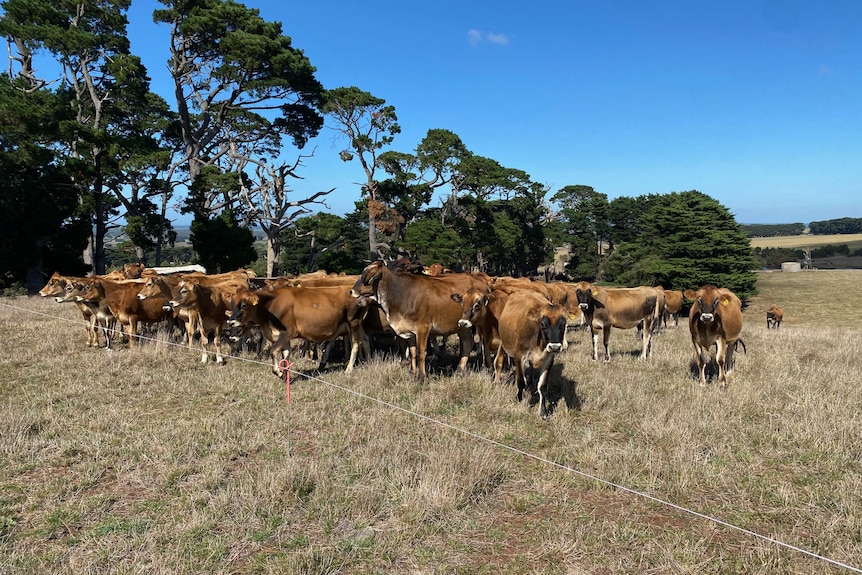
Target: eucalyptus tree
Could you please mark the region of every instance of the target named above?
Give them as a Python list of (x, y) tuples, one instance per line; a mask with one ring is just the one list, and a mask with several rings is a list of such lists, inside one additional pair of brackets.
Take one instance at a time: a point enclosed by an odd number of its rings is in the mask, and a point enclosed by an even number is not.
[[(180, 160), (185, 166), (192, 187), (206, 166), (217, 166), (222, 171), (237, 157), (277, 158), (281, 152), (283, 138), (288, 138), (300, 150), (321, 128), (324, 120), (318, 110), (322, 102), (323, 88), (314, 75), (316, 70), (301, 50), (294, 47), (291, 38), (283, 34), (281, 22), (268, 22), (260, 17), (259, 11), (229, 0), (159, 0), (166, 8), (154, 10), (154, 21), (168, 25), (170, 29), (170, 55), (168, 67), (173, 79), (179, 126), (184, 153)], [(201, 195), (194, 205), (208, 217), (238, 202), (235, 195), (223, 196), (224, 187), (213, 190), (199, 186), (190, 192)]]
[(365, 219), (362, 213), (349, 214), (344, 217), (320, 212), (313, 215), (300, 217), (295, 221), (293, 226), (283, 231), (283, 242), (284, 248), (281, 258), (281, 266), (287, 273), (298, 274), (322, 270), (352, 274), (359, 273), (365, 265), (365, 234), (358, 222)]
[(564, 237), (570, 246), (570, 260), (567, 266), (568, 275), (577, 280), (591, 280), (601, 279), (600, 274), (601, 265), (608, 252), (610, 245), (610, 231), (608, 217), (608, 202), (607, 195), (595, 191), (592, 187), (583, 185), (570, 185), (562, 188), (550, 198), (560, 209), (556, 216), (563, 223)]
[(519, 243), (527, 232), (527, 226), (532, 231), (534, 225), (542, 225), (540, 220), (533, 222), (522, 219), (527, 213), (517, 214), (527, 203), (517, 206), (510, 203), (519, 196), (532, 198), (534, 189), (528, 173), (518, 169), (504, 167), (495, 160), (470, 153), (458, 165), (457, 172), (453, 179), (456, 185), (452, 194), (445, 199), (443, 208), (452, 226), (465, 243), (463, 266), (501, 275), (524, 272), (522, 263), (515, 262), (521, 257), (517, 252), (533, 248)]
[(308, 206), (316, 204), (328, 207), (322, 199), (335, 190), (320, 191), (302, 199), (293, 199), (292, 190), (288, 184), (288, 178), (301, 178), (296, 174), (303, 156), (298, 157), (294, 164), (276, 163), (261, 159), (246, 157), (237, 155), (234, 160), (236, 167), (234, 173), (239, 174), (239, 195), (249, 220), (254, 221), (266, 236), (266, 274), (271, 277), (279, 275), (279, 259), (282, 248), (282, 232), (293, 225), (297, 218), (312, 213)]
[[(459, 164), (471, 154), (458, 136), (449, 130), (441, 129), (430, 129), (417, 146), (414, 153), (408, 153), (389, 151), (379, 154), (378, 163), (392, 177), (378, 183), (378, 199), (387, 205), (397, 228), (394, 241), (402, 241), (405, 236), (406, 226), (421, 216), (421, 212), (430, 202), (437, 191), (447, 186), (452, 190), (458, 190), (460, 183)], [(442, 210), (434, 210), (442, 216)]]
[(361, 194), (368, 213), (368, 237), (369, 259), (373, 261), (380, 258), (381, 250), (388, 250), (390, 245), (378, 242), (378, 232), (392, 231), (397, 217), (379, 196), (378, 161), (383, 149), (391, 144), (395, 137), (401, 130), (393, 105), (386, 105), (386, 101), (356, 87), (339, 87), (327, 92), (323, 111), (335, 121), (334, 129), (348, 140), (348, 145), (338, 154), (343, 162), (358, 160), (364, 174), (364, 180), (361, 184)]
[(57, 138), (59, 124), (68, 120), (71, 110), (56, 93), (42, 88), (31, 90), (31, 83), (21, 78), (13, 80), (3, 73), (0, 77), (0, 177), (3, 183), (0, 198), (0, 228), (3, 232), (3, 248), (0, 252), (0, 288), (26, 283), (29, 293), (33, 293), (45, 284), (45, 269), (72, 275), (83, 275), (86, 271), (80, 256), (89, 235), (87, 220), (83, 215), (68, 158), (53, 145)]
[[(4, 13), (0, 22), (0, 30), (9, 40), (11, 68), (17, 68), (16, 74), (27, 81), (31, 92), (57, 83), (57, 94), (66, 99), (74, 114), (72, 121), (61, 123), (57, 144), (63, 147), (76, 167), (74, 180), (85, 212), (90, 214), (93, 233), (83, 256), (85, 261), (97, 274), (104, 271), (104, 240), (111, 218), (115, 216), (120, 203), (118, 197), (106, 186), (106, 182), (118, 169), (111, 156), (112, 148), (122, 136), (115, 135), (114, 129), (118, 117), (133, 112), (132, 108), (124, 109), (124, 102), (141, 101), (149, 89), (149, 80), (140, 59), (130, 53), (126, 29), (128, 23), (126, 15), (131, 0), (6, 0), (3, 4)], [(40, 78), (34, 67), (33, 54), (43, 51), (49, 53), (59, 65), (58, 78)]]
[[(154, 11), (154, 20), (170, 27), (170, 55), (168, 66), (173, 80), (180, 134), (184, 153), (180, 159), (189, 177), (189, 198), (184, 211), (194, 213), (196, 220), (208, 220), (228, 208), (241, 225), (257, 224), (266, 232), (268, 248), (267, 268), (275, 271), (278, 257), (280, 231), (306, 210), (290, 210), (316, 201), (329, 192), (319, 192), (303, 199), (291, 198), (287, 178), (295, 175), (300, 161), (292, 163), (280, 159), (285, 140), (301, 150), (323, 127), (323, 117), (319, 110), (324, 91), (308, 58), (283, 32), (281, 23), (265, 21), (256, 10), (230, 0), (160, 0), (165, 8)], [(202, 225), (196, 237), (200, 243), (213, 241), (202, 232), (213, 227)], [(228, 185), (224, 180), (224, 174), (234, 181)]]

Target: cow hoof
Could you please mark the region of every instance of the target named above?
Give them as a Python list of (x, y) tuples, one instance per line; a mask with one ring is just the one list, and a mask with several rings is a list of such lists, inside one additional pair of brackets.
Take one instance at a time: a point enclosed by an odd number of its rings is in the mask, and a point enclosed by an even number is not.
[(207, 354), (203, 354), (201, 357), (201, 362), (202, 364), (206, 364), (208, 360), (208, 358)]

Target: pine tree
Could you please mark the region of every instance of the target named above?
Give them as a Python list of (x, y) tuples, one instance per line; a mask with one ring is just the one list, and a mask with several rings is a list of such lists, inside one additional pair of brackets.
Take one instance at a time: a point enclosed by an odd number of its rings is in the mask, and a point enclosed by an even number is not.
[(756, 270), (759, 266), (752, 253), (749, 241), (741, 225), (737, 223), (730, 211), (708, 195), (694, 190), (661, 195), (646, 196), (646, 207), (636, 223), (641, 232), (635, 239), (620, 244), (608, 262), (606, 273), (617, 283), (628, 285), (661, 285), (668, 289), (696, 289), (708, 283), (729, 289), (743, 299), (755, 294)]

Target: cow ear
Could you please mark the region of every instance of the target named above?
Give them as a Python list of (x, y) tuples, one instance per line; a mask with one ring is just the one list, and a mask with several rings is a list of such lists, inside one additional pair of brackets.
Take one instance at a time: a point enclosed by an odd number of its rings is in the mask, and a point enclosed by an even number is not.
[(722, 306), (726, 306), (729, 305), (730, 301), (730, 298), (726, 296), (725, 296), (721, 298), (721, 304)]
[(259, 298), (258, 294), (254, 293), (253, 293), (249, 295), (249, 300), (252, 305), (257, 305), (259, 302)]
[(461, 294), (457, 293), (454, 293), (450, 295), (451, 299), (457, 303), (461, 304), (462, 302), (462, 298)]
[(683, 296), (687, 299), (692, 301), (696, 300), (696, 293), (694, 290), (688, 289), (686, 290), (685, 290)]

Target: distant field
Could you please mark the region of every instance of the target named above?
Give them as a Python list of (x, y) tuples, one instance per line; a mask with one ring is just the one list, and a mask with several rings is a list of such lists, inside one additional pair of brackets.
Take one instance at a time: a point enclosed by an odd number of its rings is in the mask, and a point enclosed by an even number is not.
[(831, 244), (836, 245), (848, 244), (854, 250), (853, 244), (858, 243), (862, 246), (862, 234), (811, 235), (807, 234), (800, 235), (754, 238), (749, 239), (753, 248), (798, 248), (813, 247)]

